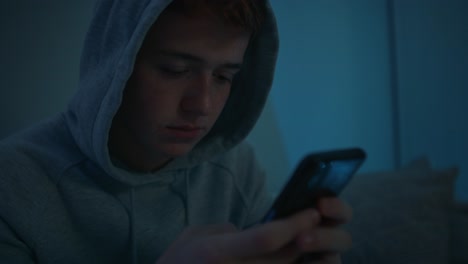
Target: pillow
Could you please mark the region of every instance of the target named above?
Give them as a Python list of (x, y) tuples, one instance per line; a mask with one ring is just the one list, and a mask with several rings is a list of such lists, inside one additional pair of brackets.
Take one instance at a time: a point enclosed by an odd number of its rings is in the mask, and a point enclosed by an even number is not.
[(353, 235), (353, 248), (343, 256), (343, 263), (348, 264), (357, 263), (382, 264), (387, 263), (410, 264), (446, 264), (449, 260), (449, 212), (453, 197), (454, 182), (457, 174), (457, 169), (433, 170), (427, 158), (421, 158), (398, 170), (385, 172), (358, 174), (342, 194), (342, 198), (354, 208), (354, 218), (346, 227)]
[(451, 242), (450, 246), (451, 252), (451, 263), (458, 264), (464, 264), (468, 263), (468, 254), (467, 250), (468, 246), (468, 204), (462, 203), (458, 203), (453, 205), (450, 217), (451, 237)]

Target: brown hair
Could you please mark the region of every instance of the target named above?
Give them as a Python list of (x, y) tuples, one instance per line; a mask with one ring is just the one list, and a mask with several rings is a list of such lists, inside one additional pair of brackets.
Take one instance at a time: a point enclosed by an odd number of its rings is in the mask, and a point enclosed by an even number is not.
[(263, 0), (174, 0), (168, 7), (166, 10), (183, 14), (191, 17), (199, 15), (209, 15), (220, 18), (226, 24), (234, 26), (238, 26), (253, 33), (258, 32), (263, 22), (265, 15), (265, 6)]

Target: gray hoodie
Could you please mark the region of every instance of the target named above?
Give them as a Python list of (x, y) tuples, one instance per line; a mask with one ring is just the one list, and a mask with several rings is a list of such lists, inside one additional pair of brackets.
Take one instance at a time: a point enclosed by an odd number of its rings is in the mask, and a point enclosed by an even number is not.
[(131, 1), (99, 0), (96, 6), (95, 14), (85, 41), (81, 63), (79, 88), (65, 111), (38, 125), (0, 142), (0, 263), (154, 263), (185, 227), (190, 226), (230, 222), (241, 228), (255, 224), (263, 215), (269, 203), (264, 187), (264, 176), (257, 163), (250, 147), (243, 141), (254, 125), (263, 108), (272, 82), (278, 44), (275, 20), (268, 3), (268, 14), (265, 23), (259, 33), (249, 44), (241, 71), (234, 81), (232, 91), (225, 108), (212, 130), (188, 155), (176, 159), (155, 173), (138, 173), (112, 163), (107, 145), (112, 120), (120, 105), (124, 88), (133, 68), (136, 55), (148, 30), (170, 1), (166, 0), (147, 0)]

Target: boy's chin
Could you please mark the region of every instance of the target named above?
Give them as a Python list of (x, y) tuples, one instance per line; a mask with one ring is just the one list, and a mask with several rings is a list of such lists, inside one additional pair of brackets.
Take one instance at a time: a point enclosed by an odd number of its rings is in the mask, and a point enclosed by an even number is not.
[(195, 144), (172, 144), (165, 146), (163, 151), (165, 154), (166, 155), (172, 159), (172, 158), (176, 158), (187, 155), (193, 149), (194, 145)]

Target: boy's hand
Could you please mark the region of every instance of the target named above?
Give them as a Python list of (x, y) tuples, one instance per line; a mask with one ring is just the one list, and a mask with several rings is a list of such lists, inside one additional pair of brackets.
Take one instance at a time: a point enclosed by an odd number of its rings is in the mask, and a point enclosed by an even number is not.
[(302, 258), (300, 263), (324, 263), (337, 264), (341, 263), (341, 259), (340, 254), (347, 250), (351, 247), (352, 241), (351, 237), (349, 233), (340, 228), (340, 226), (350, 221), (352, 217), (352, 210), (350, 206), (344, 203), (339, 198), (322, 198), (317, 205), (317, 209), (323, 219), (320, 224), (312, 233), (312, 237), (314, 238), (307, 247), (307, 243), (302, 244), (300, 240), (298, 242), (299, 245), (303, 245), (303, 250), (311, 253)]
[[(351, 236), (345, 231), (340, 229), (340, 225), (349, 221), (352, 215), (351, 208), (337, 198), (324, 198), (319, 201), (317, 209), (307, 209), (288, 218), (277, 220), (242, 231), (237, 230), (233, 225), (220, 225), (186, 229), (177, 240), (173, 243), (162, 257), (158, 260), (157, 264), (182, 263), (201, 263), (205, 264), (232, 263), (295, 263), (300, 260), (309, 263), (341, 263), (339, 255), (351, 246)], [(322, 219), (326, 219), (324, 225)], [(306, 258), (301, 257), (307, 254)], [(309, 257), (312, 252), (313, 257)]]

